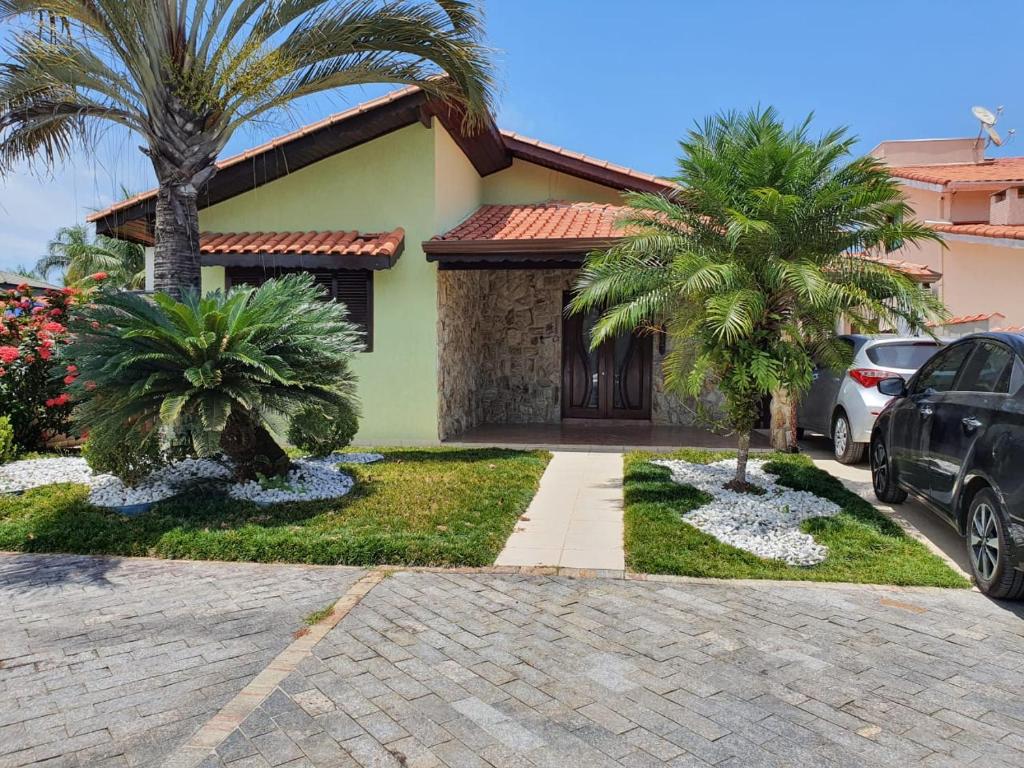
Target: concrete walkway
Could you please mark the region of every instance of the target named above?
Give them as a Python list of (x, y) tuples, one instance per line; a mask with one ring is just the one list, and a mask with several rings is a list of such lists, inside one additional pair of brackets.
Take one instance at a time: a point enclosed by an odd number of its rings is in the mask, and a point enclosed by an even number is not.
[(623, 457), (621, 453), (569, 452), (555, 452), (541, 480), (539, 490), (497, 559), (496, 565), (521, 566), (553, 566), (618, 571), (625, 569), (623, 545)]

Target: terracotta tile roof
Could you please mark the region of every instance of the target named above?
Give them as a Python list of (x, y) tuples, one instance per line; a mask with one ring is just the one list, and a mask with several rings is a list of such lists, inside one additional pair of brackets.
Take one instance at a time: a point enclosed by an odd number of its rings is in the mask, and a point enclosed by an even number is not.
[[(218, 161), (216, 165), (219, 171), (238, 164), (267, 151), (288, 143), (305, 135), (344, 121), (350, 118), (395, 101), (420, 90), (417, 86), (408, 86), (360, 104), (350, 109), (332, 115), (277, 137), (243, 152)], [(155, 188), (117, 202), (102, 210), (90, 214), (85, 218), (89, 222), (94, 222), (135, 204), (155, 197), (157, 192)]]
[(936, 271), (925, 265), (919, 264), (898, 259), (874, 256), (867, 256), (859, 254), (863, 258), (886, 265), (903, 273), (914, 280), (922, 282), (935, 282), (941, 278), (941, 273)]
[[(552, 164), (565, 172), (594, 180), (607, 186), (619, 186), (624, 189), (668, 190), (674, 188), (674, 184), (661, 178), (510, 132), (502, 131), (496, 135), (495, 141), (506, 144), (499, 151), (522, 157), (530, 162), (545, 162), (545, 156), (561, 158), (565, 163)], [(217, 170), (225, 170), (306, 136), (405, 98), (420, 91), (417, 86), (410, 86), (368, 101), (285, 134), (245, 151), (217, 162)], [(157, 189), (152, 189), (111, 205), (86, 217), (88, 222), (98, 222), (138, 204), (155, 199)]]
[(947, 184), (959, 182), (997, 182), (1015, 183), (1024, 182), (1024, 157), (994, 158), (981, 163), (942, 164), (899, 167), (890, 167), (889, 172), (894, 176), (934, 184)]
[(514, 146), (517, 142), (534, 148), (616, 173), (668, 189), (678, 187), (675, 183), (660, 177), (624, 166), (619, 165), (532, 138), (510, 131), (502, 130), (500, 133), (507, 143)]
[(404, 240), (404, 230), (399, 228), (391, 232), (376, 234), (364, 234), (353, 231), (270, 232), (216, 233), (207, 232), (201, 234), (200, 252), (204, 254), (302, 254), (368, 256), (391, 256), (397, 252)]
[(447, 241), (515, 241), (548, 240), (609, 239), (621, 237), (624, 233), (615, 223), (627, 209), (623, 206), (588, 202), (553, 202), (538, 204), (504, 205), (484, 205), (456, 227), (442, 235), (434, 237), (430, 242)]
[(994, 225), (986, 223), (963, 223), (955, 224), (929, 221), (925, 223), (937, 232), (955, 235), (995, 238), (1018, 240), (1024, 240), (1024, 225)]
[(938, 327), (982, 322), (997, 319), (1005, 319), (1004, 315), (998, 312), (991, 313), (982, 313), (958, 316), (951, 317), (943, 322), (930, 324), (931, 327)]
[(995, 332), (1018, 333), (1024, 333), (1024, 326), (1020, 325), (1009, 325), (990, 329)]

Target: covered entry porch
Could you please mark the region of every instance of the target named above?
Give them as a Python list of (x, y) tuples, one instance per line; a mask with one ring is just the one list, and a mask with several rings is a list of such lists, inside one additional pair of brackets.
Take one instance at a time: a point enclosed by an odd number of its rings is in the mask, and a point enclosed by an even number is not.
[(485, 206), (449, 234), (423, 244), (428, 259), (438, 264), (438, 430), (441, 441), (479, 445), (668, 446), (728, 447), (730, 440), (695, 428), (697, 405), (665, 392), (661, 367), (665, 347), (651, 334), (627, 334), (591, 351), (589, 330), (597, 316), (570, 316), (564, 311), (586, 253), (612, 244), (618, 234), (613, 224), (622, 211), (618, 207), (585, 203), (551, 203), (528, 206)]

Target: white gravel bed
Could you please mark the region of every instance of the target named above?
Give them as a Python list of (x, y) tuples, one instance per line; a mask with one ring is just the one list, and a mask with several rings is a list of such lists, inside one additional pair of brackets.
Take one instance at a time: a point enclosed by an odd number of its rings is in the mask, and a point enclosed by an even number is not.
[(210, 459), (187, 459), (159, 470), (134, 487), (128, 487), (113, 475), (93, 473), (83, 458), (69, 457), (24, 460), (0, 465), (0, 492), (18, 492), (55, 483), (79, 483), (90, 486), (89, 502), (104, 507), (124, 507), (157, 502), (177, 495), (196, 482), (221, 482), (230, 497), (265, 504), (328, 499), (343, 496), (351, 490), (353, 483), (351, 477), (337, 469), (338, 463), (363, 464), (383, 460), (382, 454), (359, 453), (343, 454), (339, 453), (323, 458), (298, 459), (287, 477), (278, 483), (231, 482), (232, 472), (229, 462)]
[(775, 476), (765, 471), (763, 461), (752, 460), (748, 465), (748, 481), (764, 489), (763, 495), (731, 491), (722, 487), (735, 476), (736, 459), (729, 459), (705, 465), (676, 460), (657, 460), (652, 463), (669, 468), (674, 482), (696, 488), (713, 497), (711, 502), (682, 516), (685, 521), (723, 542), (764, 558), (777, 559), (794, 566), (810, 566), (823, 562), (829, 550), (799, 529), (800, 523), (812, 518), (834, 516), (842, 510), (837, 504), (808, 492), (795, 490), (778, 484)]

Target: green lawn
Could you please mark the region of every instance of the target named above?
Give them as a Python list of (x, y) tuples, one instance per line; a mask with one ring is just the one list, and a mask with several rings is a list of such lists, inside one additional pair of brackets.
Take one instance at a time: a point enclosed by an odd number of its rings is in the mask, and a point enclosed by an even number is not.
[(550, 454), (504, 450), (397, 449), (380, 451), (387, 458), (377, 464), (344, 466), (357, 482), (353, 490), (343, 499), (262, 507), (223, 498), (189, 498), (164, 502), (139, 517), (129, 518), (89, 505), (86, 486), (67, 484), (36, 489), (19, 496), (0, 496), (0, 551), (64, 552), (172, 558), (363, 565), (390, 564), (411, 565), (490, 566), (536, 491)]
[(817, 566), (800, 567), (761, 558), (723, 543), (683, 521), (680, 516), (710, 500), (699, 490), (673, 483), (668, 469), (650, 464), (651, 459), (668, 458), (697, 462), (708, 462), (730, 457), (730, 453), (685, 450), (661, 456), (643, 452), (628, 454), (625, 461), (625, 543), (627, 566), (635, 572), (721, 578), (752, 578), (918, 585), (967, 588), (971, 585), (862, 498), (844, 488), (840, 482), (802, 456), (772, 454), (766, 469), (780, 478), (780, 483), (794, 489), (808, 491), (838, 504), (843, 510), (838, 516), (808, 520), (802, 528), (830, 550), (826, 560)]

